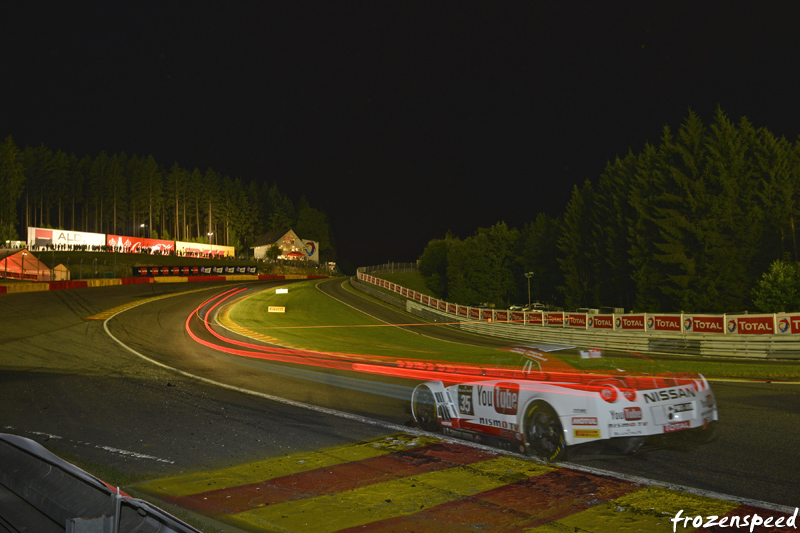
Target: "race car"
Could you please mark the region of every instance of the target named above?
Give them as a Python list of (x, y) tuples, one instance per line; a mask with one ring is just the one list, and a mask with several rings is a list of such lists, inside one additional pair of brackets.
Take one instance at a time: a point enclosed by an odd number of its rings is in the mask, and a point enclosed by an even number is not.
[(649, 439), (667, 444), (676, 440), (701, 443), (713, 440), (718, 422), (718, 411), (714, 395), (706, 379), (701, 375), (682, 376), (670, 375), (632, 375), (619, 370), (617, 374), (599, 374), (563, 371), (551, 372), (542, 370), (540, 363), (543, 358), (534, 351), (525, 350), (517, 367), (479, 368), (480, 376), (466, 377), (443, 366), (442, 379), (420, 383), (412, 392), (411, 409), (416, 423), (424, 430), (479, 440), (491, 437), (548, 461), (564, 460), (569, 448), (580, 444), (605, 441), (624, 453), (635, 452)]

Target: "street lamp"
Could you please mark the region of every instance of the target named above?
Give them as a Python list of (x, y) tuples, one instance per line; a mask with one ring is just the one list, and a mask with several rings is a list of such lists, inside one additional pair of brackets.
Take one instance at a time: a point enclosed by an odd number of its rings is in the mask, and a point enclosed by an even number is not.
[(208, 232), (209, 243), (210, 245), (214, 243), (212, 241), (214, 233), (212, 232)]
[(530, 308), (531, 302), (530, 285), (530, 281), (534, 274), (535, 273), (531, 271), (524, 274), (528, 281), (528, 305)]

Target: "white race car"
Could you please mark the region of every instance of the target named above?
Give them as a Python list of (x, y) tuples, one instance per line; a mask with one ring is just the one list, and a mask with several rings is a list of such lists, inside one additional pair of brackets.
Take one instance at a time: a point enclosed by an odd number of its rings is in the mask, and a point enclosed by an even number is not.
[(491, 436), (520, 450), (550, 461), (564, 459), (568, 448), (580, 444), (605, 440), (626, 454), (635, 451), (647, 440), (705, 442), (712, 440), (719, 419), (714, 394), (703, 375), (686, 376), (634, 375), (621, 372), (617, 375), (542, 371), (536, 354), (528, 349), (517, 368), (470, 368), (466, 373), (453, 366), (442, 365), (442, 379), (419, 384), (412, 393), (411, 406), (412, 414), (420, 428), (479, 441)]

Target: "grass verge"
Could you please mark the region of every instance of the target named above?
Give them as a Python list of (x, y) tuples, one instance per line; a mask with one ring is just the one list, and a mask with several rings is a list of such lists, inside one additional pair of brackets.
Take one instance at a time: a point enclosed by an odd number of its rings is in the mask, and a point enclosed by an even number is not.
[[(319, 351), (404, 358), (429, 359), (494, 364), (506, 356), (506, 352), (489, 348), (456, 344), (438, 340), (381, 322), (357, 310), (347, 306), (321, 293), (315, 286), (317, 282), (310, 281), (290, 285), (288, 294), (277, 294), (273, 291), (265, 291), (236, 304), (229, 312), (230, 319), (241, 326), (258, 333), (274, 338), (282, 345)], [(447, 327), (440, 324), (425, 323), (415, 317), (408, 322), (413, 322), (420, 331), (426, 328)], [(278, 306), (286, 308), (284, 313), (267, 313), (268, 306)]]
[[(433, 293), (425, 284), (424, 279), (419, 272), (410, 272), (406, 273), (383, 273), (376, 276), (404, 287), (429, 296), (436, 297)], [(391, 291), (386, 291), (392, 294), (400, 296)]]

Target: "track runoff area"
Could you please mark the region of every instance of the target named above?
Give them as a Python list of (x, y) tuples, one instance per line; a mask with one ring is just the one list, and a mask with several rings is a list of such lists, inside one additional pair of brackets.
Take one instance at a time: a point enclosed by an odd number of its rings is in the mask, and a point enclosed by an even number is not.
[[(471, 531), (479, 530), (616, 532), (623, 531), (797, 531), (798, 510), (756, 501), (750, 501), (564, 463), (544, 463), (522, 455), (434, 435), (385, 422), (243, 390), (247, 393), (386, 428), (390, 435), (376, 440), (151, 481), (134, 486), (151, 497), (246, 531)], [(227, 311), (220, 322), (237, 333), (248, 335), (248, 330), (232, 322)], [(251, 338), (276, 341), (252, 330)], [(221, 301), (197, 307), (212, 311)], [(278, 349), (279, 358), (291, 357), (292, 353)], [(207, 324), (211, 312), (205, 312), (203, 321)], [(240, 341), (234, 350), (245, 348)]]

